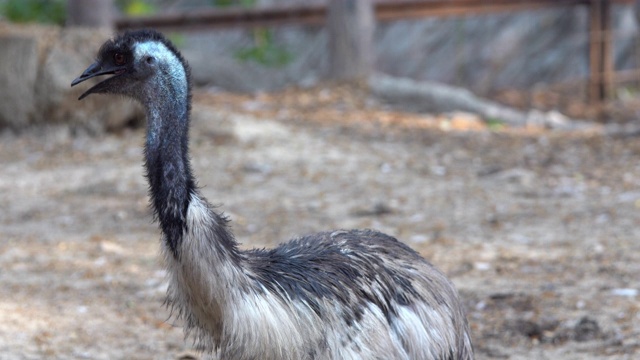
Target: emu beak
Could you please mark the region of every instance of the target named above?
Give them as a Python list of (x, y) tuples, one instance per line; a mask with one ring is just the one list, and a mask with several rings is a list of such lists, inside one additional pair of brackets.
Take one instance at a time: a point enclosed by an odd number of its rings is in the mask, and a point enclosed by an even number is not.
[[(72, 87), (80, 83), (97, 76), (104, 75), (115, 74), (116, 76), (125, 72), (126, 70), (124, 66), (103, 66), (99, 60), (91, 65), (78, 77), (71, 82)], [(78, 99), (78, 101), (93, 93), (100, 93), (109, 92), (111, 80), (115, 77), (111, 77), (95, 85), (81, 95)]]

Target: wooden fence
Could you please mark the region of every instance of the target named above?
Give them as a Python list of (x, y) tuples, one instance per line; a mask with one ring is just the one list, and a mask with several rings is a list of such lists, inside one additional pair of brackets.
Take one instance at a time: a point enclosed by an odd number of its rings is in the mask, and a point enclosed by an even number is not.
[[(616, 73), (613, 64), (611, 14), (612, 3), (633, 5), (634, 0), (433, 0), (429, 1), (409, 0), (387, 0), (373, 2), (374, 11), (377, 21), (390, 21), (423, 17), (467, 16), (507, 11), (519, 11), (549, 8), (584, 6), (589, 9), (589, 35), (589, 59), (590, 69), (588, 85), (589, 100), (594, 103), (603, 101), (610, 98), (615, 81), (629, 75)], [(189, 12), (163, 14), (146, 17), (129, 17), (116, 19), (116, 28), (121, 29), (151, 27), (156, 28), (191, 29), (237, 27), (278, 26), (290, 24), (315, 25), (325, 25), (327, 15), (327, 6), (319, 4), (310, 5), (271, 7), (212, 9), (201, 9)]]

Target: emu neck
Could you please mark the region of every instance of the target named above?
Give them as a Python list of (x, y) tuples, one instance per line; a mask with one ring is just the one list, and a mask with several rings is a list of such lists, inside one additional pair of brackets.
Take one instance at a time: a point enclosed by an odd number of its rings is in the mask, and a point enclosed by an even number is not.
[(189, 102), (189, 92), (168, 84), (154, 84), (155, 91), (144, 99), (142, 103), (146, 105), (147, 121), (147, 134), (145, 150), (145, 165), (149, 182), (152, 205), (157, 216), (168, 246), (175, 258), (179, 258), (179, 246), (186, 227), (186, 216), (191, 195), (195, 190), (195, 185), (191, 170), (188, 154)]

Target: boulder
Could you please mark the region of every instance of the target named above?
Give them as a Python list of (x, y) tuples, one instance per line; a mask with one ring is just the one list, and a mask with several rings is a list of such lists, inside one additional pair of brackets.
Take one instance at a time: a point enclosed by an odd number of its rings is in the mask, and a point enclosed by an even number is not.
[(4, 37), (0, 36), (0, 48), (4, 50), (0, 52), (0, 96), (0, 124), (12, 126), (17, 126), (28, 123), (30, 118), (34, 116), (35, 89), (38, 69), (38, 59), (37, 42), (35, 38), (22, 36)]
[(112, 35), (108, 30), (83, 28), (62, 28), (50, 26), (0, 24), (0, 66), (0, 107), (0, 127), (19, 129), (35, 125), (63, 124), (97, 133), (107, 130), (115, 130), (143, 120), (143, 113), (140, 106), (125, 98), (102, 96), (91, 96), (81, 101), (77, 101), (78, 95), (100, 80), (92, 80), (71, 89), (70, 82), (91, 64), (100, 45)]

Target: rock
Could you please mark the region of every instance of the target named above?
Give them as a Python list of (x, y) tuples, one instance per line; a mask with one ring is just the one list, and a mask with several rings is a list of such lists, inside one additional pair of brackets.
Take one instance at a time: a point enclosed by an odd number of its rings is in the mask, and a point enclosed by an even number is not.
[(0, 83), (4, 84), (0, 88), (0, 124), (14, 126), (18, 126), (28, 122), (33, 115), (34, 111), (33, 105), (34, 101), (34, 94), (33, 89), (35, 88), (38, 65), (37, 41), (33, 38), (21, 36), (7, 37), (0, 36), (0, 48), (4, 50), (0, 52)]
[(597, 321), (591, 318), (584, 316), (586, 317), (581, 318), (579, 322), (575, 325), (574, 329), (574, 339), (579, 342), (581, 342), (593, 340), (599, 337), (601, 333), (600, 327)]
[(611, 294), (615, 296), (628, 297), (632, 298), (637, 296), (640, 292), (638, 289), (630, 288), (616, 288), (611, 290)]
[(534, 338), (541, 339), (543, 330), (541, 326), (537, 323), (533, 321), (529, 320), (518, 319), (513, 325), (513, 329), (523, 335), (530, 338)]
[(98, 133), (108, 130), (116, 130), (132, 123), (140, 122), (143, 118), (141, 107), (131, 101), (121, 98), (102, 96), (92, 96), (80, 102), (77, 97), (90, 86), (100, 80), (89, 81), (72, 89), (69, 83), (91, 64), (100, 45), (112, 34), (105, 29), (63, 28), (51, 26), (0, 24), (0, 49), (9, 50), (0, 52), (0, 81), (7, 86), (0, 87), (0, 95), (4, 101), (0, 102), (0, 127), (19, 129), (35, 125), (67, 124), (74, 128), (82, 128), (93, 133)]
[(357, 217), (380, 216), (390, 214), (394, 212), (393, 208), (381, 201), (378, 201), (368, 207), (359, 207), (351, 211), (352, 215)]

